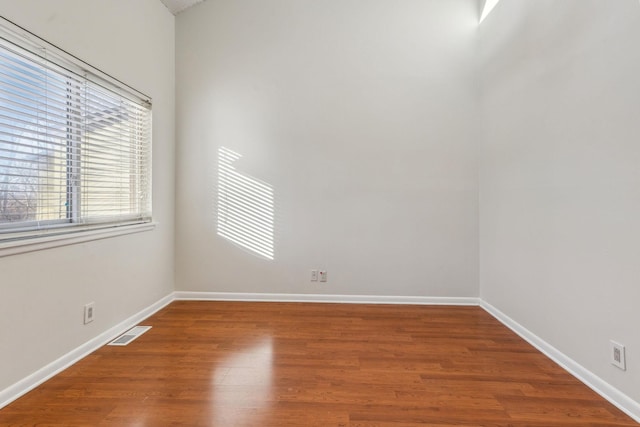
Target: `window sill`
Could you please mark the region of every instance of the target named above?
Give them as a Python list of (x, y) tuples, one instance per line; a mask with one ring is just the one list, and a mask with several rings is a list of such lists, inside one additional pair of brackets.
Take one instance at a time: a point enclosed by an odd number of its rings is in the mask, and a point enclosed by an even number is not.
[(149, 222), (147, 223), (137, 224), (117, 227), (113, 227), (89, 230), (51, 236), (45, 236), (27, 239), (17, 240), (0, 243), (0, 257), (8, 256), (75, 244), (130, 234), (154, 230), (157, 224), (156, 222)]

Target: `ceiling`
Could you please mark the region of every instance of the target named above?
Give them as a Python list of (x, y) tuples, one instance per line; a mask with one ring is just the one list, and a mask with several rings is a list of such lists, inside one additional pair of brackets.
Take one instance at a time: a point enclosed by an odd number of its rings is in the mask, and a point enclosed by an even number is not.
[(175, 15), (198, 3), (199, 3), (205, 0), (161, 0), (162, 3)]

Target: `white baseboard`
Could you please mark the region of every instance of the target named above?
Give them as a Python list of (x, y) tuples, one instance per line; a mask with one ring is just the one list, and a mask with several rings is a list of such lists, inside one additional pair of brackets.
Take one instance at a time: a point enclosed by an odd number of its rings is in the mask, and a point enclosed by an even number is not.
[(107, 343), (117, 336), (121, 334), (164, 307), (173, 301), (174, 297), (172, 293), (163, 298), (104, 332), (30, 375), (5, 389), (0, 392), (0, 409), (7, 405), (80, 360)]
[(640, 404), (587, 369), (548, 343), (502, 312), (484, 300), (480, 300), (480, 306), (494, 317), (560, 366), (597, 393), (636, 421), (640, 423)]
[(432, 305), (470, 305), (477, 306), (480, 302), (479, 298), (471, 297), (430, 297), (408, 296), (383, 296), (361, 295), (335, 295), (313, 294), (295, 294), (249, 293), (203, 292), (195, 292), (177, 291), (173, 293), (176, 300), (197, 300), (222, 301), (267, 302), (297, 302), (330, 303), (375, 304)]

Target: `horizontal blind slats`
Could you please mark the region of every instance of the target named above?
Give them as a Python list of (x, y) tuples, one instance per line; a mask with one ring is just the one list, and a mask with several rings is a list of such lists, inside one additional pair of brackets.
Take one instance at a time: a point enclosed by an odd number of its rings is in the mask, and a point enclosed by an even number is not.
[(151, 114), (149, 104), (143, 100), (134, 101), (117, 88), (111, 91), (102, 82), (98, 84), (46, 59), (46, 53), (35, 54), (3, 42), (0, 46), (0, 232), (35, 230), (56, 226), (61, 221), (83, 224), (113, 223), (143, 220), (151, 216)]

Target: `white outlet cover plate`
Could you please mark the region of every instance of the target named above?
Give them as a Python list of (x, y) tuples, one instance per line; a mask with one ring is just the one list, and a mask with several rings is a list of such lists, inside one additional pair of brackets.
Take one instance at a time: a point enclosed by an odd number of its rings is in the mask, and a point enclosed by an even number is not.
[(320, 282), (327, 282), (327, 271), (322, 270), (318, 272), (320, 273), (319, 274)]
[(92, 303), (86, 304), (84, 307), (84, 324), (87, 324), (93, 321), (95, 316), (95, 304), (93, 301)]
[[(611, 346), (610, 347), (610, 352), (611, 364), (612, 364), (622, 370), (626, 370), (625, 346), (621, 344), (614, 341), (610, 341)], [(618, 352), (618, 360), (616, 360), (616, 352)]]

